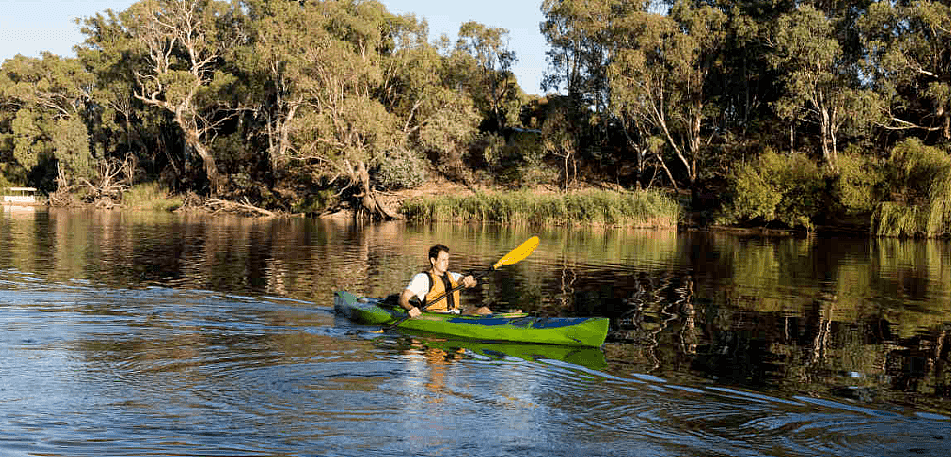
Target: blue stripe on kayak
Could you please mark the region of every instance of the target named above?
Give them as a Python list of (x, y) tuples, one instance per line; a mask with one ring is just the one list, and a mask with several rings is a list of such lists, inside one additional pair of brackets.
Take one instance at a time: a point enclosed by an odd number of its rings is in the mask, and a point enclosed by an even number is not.
[(471, 318), (457, 317), (455, 318), (447, 319), (447, 322), (457, 324), (464, 324), (488, 326), (513, 325), (511, 326), (540, 329), (567, 327), (583, 323), (589, 318), (535, 318), (531, 317), (513, 318)]
[(486, 326), (495, 326), (511, 324), (516, 319), (508, 318), (473, 318), (456, 317), (445, 320), (447, 322), (457, 324), (466, 324)]

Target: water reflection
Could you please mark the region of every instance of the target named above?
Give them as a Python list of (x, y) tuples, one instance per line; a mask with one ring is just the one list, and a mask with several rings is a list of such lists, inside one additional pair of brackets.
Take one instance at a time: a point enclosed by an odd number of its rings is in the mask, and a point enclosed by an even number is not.
[[(951, 251), (947, 242), (848, 238), (763, 238), (707, 233), (537, 230), (468, 225), (353, 224), (303, 220), (266, 221), (163, 214), (44, 210), (0, 216), (0, 418), (11, 425), (0, 433), (0, 453), (90, 454), (108, 442), (109, 454), (173, 453), (294, 454), (320, 448), (330, 454), (617, 455), (630, 448), (649, 455), (941, 455), (951, 437)], [(489, 276), (467, 299), (547, 315), (599, 315), (613, 318), (607, 345), (589, 350), (454, 341), (427, 335), (388, 335), (375, 340), (331, 314), (331, 292), (342, 289), (370, 296), (388, 295), (426, 266), (425, 249), (437, 242), (450, 245), (458, 270), (482, 269), (535, 233), (543, 241), (532, 257)]]

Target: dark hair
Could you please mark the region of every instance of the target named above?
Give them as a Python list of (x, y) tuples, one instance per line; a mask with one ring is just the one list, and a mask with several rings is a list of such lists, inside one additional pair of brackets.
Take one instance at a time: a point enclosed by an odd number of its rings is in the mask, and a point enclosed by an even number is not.
[(448, 253), (450, 249), (446, 246), (441, 244), (436, 244), (429, 249), (429, 253), (428, 258), (431, 259), (438, 258), (438, 254), (443, 251)]

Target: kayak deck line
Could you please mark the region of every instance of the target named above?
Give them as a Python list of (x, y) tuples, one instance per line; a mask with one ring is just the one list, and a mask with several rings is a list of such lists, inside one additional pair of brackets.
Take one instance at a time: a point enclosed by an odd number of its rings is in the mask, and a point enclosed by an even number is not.
[(503, 313), (480, 316), (461, 315), (452, 313), (423, 312), (420, 317), (399, 321), (406, 317), (406, 312), (400, 308), (386, 308), (383, 299), (359, 297), (343, 290), (334, 293), (334, 310), (356, 323), (366, 325), (385, 325), (400, 321), (398, 328), (485, 340), (577, 346), (601, 346), (606, 338), (610, 319), (601, 317), (535, 317), (522, 313)]

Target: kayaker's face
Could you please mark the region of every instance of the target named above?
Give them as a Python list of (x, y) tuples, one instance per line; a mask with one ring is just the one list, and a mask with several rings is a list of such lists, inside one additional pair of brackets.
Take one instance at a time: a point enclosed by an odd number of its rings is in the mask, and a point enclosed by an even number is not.
[(440, 251), (438, 254), (436, 259), (430, 259), (433, 265), (433, 269), (437, 276), (441, 276), (448, 269), (449, 259), (449, 253), (445, 251)]

